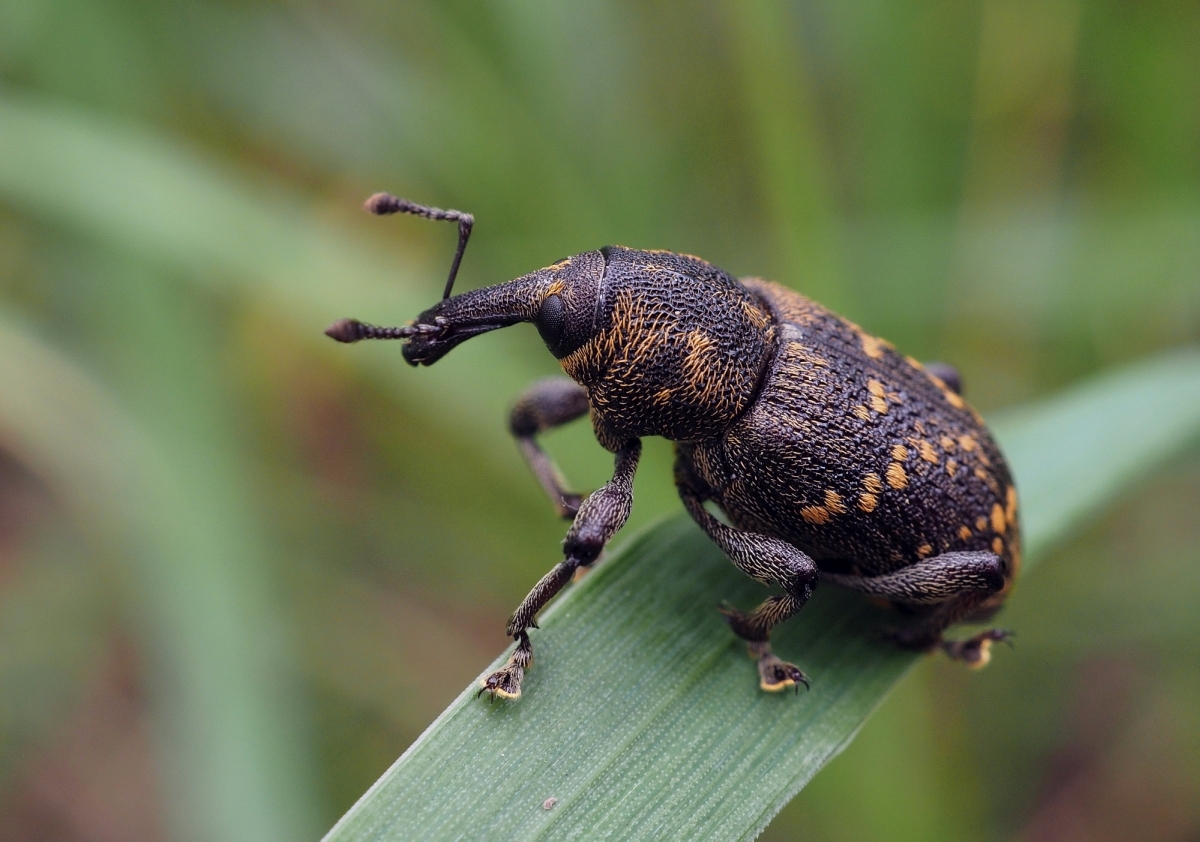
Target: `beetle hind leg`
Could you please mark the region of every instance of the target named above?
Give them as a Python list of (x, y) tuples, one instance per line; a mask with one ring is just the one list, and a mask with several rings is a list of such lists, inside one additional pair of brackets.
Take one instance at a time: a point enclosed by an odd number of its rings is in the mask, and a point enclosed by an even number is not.
[(950, 659), (963, 661), (970, 669), (981, 669), (990, 662), (992, 644), (996, 642), (1003, 642), (1012, 645), (1013, 633), (1002, 629), (993, 628), (981, 632), (965, 640), (959, 641), (941, 641), (941, 647)]
[(922, 618), (915, 626), (889, 630), (884, 634), (899, 647), (911, 651), (928, 652), (940, 648), (952, 659), (961, 661), (971, 668), (981, 668), (989, 662), (992, 643), (1001, 641), (1010, 642), (1011, 634), (998, 629), (989, 629), (965, 640), (945, 640), (943, 632), (953, 624), (964, 621), (978, 621), (991, 616), (998, 606), (994, 596), (1003, 590), (1007, 582), (1005, 563), (998, 555), (984, 551), (945, 553), (880, 576), (863, 576), (829, 573), (822, 574), (828, 581), (869, 596), (886, 599), (901, 607), (925, 611)]
[(944, 631), (958, 621), (974, 619), (970, 616), (977, 611), (981, 602), (987, 600), (989, 594), (977, 592), (962, 595), (937, 608), (914, 627), (886, 630), (885, 636), (902, 649), (920, 652), (930, 652), (940, 649), (950, 658), (963, 663), (971, 669), (981, 669), (990, 662), (992, 644), (999, 642), (1004, 642), (1012, 645), (1013, 632), (995, 628), (986, 629), (964, 640), (949, 640), (943, 637)]

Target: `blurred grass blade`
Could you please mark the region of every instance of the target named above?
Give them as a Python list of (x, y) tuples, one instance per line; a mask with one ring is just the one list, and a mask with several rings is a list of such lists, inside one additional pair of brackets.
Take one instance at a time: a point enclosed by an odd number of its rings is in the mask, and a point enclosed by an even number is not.
[[(110, 554), (124, 564), (122, 582), (135, 598), (131, 619), (138, 634), (139, 652), (149, 666), (146, 677), (168, 791), (166, 801), (177, 838), (193, 840), (288, 840), (306, 837), (316, 821), (302, 728), (297, 727), (279, 620), (264, 580), (265, 563), (239, 512), (241, 495), (217, 452), (173, 441), (168, 449), (149, 437), (114, 406), (109, 396), (66, 360), (5, 318), (0, 319), (0, 447), (13, 454), (53, 491), (98, 554)], [(187, 402), (188, 379), (176, 378), (177, 390), (158, 395), (205, 421), (204, 411)], [(177, 340), (177, 324), (159, 322), (155, 327)], [(169, 366), (171, 353), (159, 351), (154, 365)]]
[[(123, 253), (148, 259), (155, 265), (232, 292), (264, 299), (266, 308), (316, 342), (331, 344), (320, 332), (336, 318), (350, 315), (379, 323), (406, 321), (437, 300), (443, 268), (430, 269), (423, 280), (414, 280), (414, 266), (425, 265), (418, 255), (406, 254), (403, 261), (347, 226), (319, 220), (309, 199), (263, 177), (235, 171), (181, 143), (71, 107), (0, 88), (0, 199)], [(479, 458), (508, 466), (516, 476), (526, 476), (502, 426), (477, 411), (484, 401), (501, 408), (539, 373), (516, 353), (499, 353), (492, 347), (465, 346), (437, 377), (407, 377), (394, 394), (405, 403), (416, 406), (478, 449)], [(355, 349), (354, 358), (395, 389), (399, 353), (392, 343), (368, 343)], [(521, 337), (499, 336), (499, 346), (519, 344)]]
[(769, 209), (776, 252), (776, 276), (838, 311), (845, 312), (851, 303), (849, 289), (839, 283), (835, 244), (839, 235), (830, 204), (821, 164), (825, 158), (819, 146), (811, 91), (796, 47), (797, 11), (793, 5), (771, 0), (727, 0), (725, 17), (731, 37), (731, 49), (746, 101), (747, 123), (758, 154), (759, 188)]
[(1035, 556), (1108, 501), (1115, 493), (1160, 464), (1196, 431), (1200, 407), (1200, 351), (1185, 349), (1110, 373), (1035, 406), (1006, 413), (992, 425), (1012, 461), (1020, 492), (1026, 554)]
[[(798, 696), (761, 694), (752, 663), (713, 609), (722, 597), (750, 606), (762, 591), (739, 573), (684, 515), (677, 515), (642, 533), (547, 611), (535, 640), (538, 660), (520, 702), (489, 705), (469, 687), (327, 835), (326, 842), (405, 839), (509, 838), (752, 839), (821, 767), (845, 747), (888, 691), (917, 659), (878, 641), (873, 632), (890, 616), (835, 588), (821, 588), (803, 613), (780, 629), (775, 640), (783, 656), (797, 661), (814, 679), (812, 691)], [(1034, 556), (1125, 489), (1133, 475), (1190, 443), (1200, 429), (1200, 352), (1176, 353), (1094, 381), (1001, 422), (1002, 439), (1023, 496), (1027, 544)]]

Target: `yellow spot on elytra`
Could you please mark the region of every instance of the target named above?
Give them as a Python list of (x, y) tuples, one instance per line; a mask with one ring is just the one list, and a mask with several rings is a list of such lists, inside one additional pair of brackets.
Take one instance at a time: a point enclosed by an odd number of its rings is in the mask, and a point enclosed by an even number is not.
[(883, 488), (882, 482), (878, 474), (871, 472), (866, 474), (863, 480), (863, 486), (870, 494), (877, 494), (881, 492)]
[(858, 505), (861, 510), (868, 513), (873, 512), (878, 503), (878, 498), (876, 494), (872, 493), (861, 493)]
[(873, 410), (880, 414), (885, 414), (888, 410), (887, 399), (887, 393), (883, 384), (879, 380), (869, 379), (867, 386), (870, 397), (868, 402)]
[(829, 489), (824, 492), (825, 505), (821, 506), (804, 506), (800, 511), (801, 516), (806, 522), (817, 525), (821, 525), (828, 522), (831, 518), (846, 511), (846, 507), (842, 497), (835, 491)]
[(900, 464), (893, 462), (888, 467), (885, 475), (888, 483), (892, 488), (899, 490), (904, 489), (908, 483), (907, 475), (904, 469)]
[(946, 436), (942, 436), (940, 439), (940, 443), (943, 449), (951, 453), (955, 451), (957, 447), (957, 445), (953, 438)]
[(959, 535), (963, 540), (967, 540), (971, 537), (972, 533), (971, 529), (966, 525), (961, 525), (959, 529)]
[(870, 413), (866, 406), (862, 405), (856, 405), (852, 411), (855, 416), (863, 420), (869, 420), (870, 416)]
[(933, 549), (931, 545), (927, 543), (920, 545), (917, 551), (918, 557), (922, 559), (926, 558), (932, 553)]
[(829, 510), (822, 506), (806, 506), (801, 509), (800, 513), (803, 519), (807, 522), (816, 525), (820, 525), (829, 521), (830, 517)]
[(963, 450), (967, 452), (973, 451), (977, 446), (977, 441), (970, 435), (959, 436), (959, 443)]
[(891, 344), (877, 337), (864, 333), (860, 333), (861, 342), (865, 354), (872, 359), (877, 359), (883, 356), (883, 349), (892, 347)]
[(669, 388), (667, 388), (656, 393), (652, 399), (655, 404), (663, 405), (671, 400), (674, 390)]
[(921, 459), (930, 463), (937, 464), (939, 460), (938, 454), (932, 444), (928, 440), (921, 439), (918, 443), (918, 448)]
[(991, 478), (987, 471), (981, 467), (976, 467), (973, 471), (974, 475), (978, 478), (986, 482), (990, 480)]
[(949, 459), (946, 465), (947, 474), (952, 477), (956, 474), (958, 467), (958, 463), (953, 459)]
[(1018, 503), (1017, 495), (1015, 487), (1010, 485), (1007, 490), (1006, 499), (1006, 506), (1005, 513), (1006, 519), (1010, 524), (1015, 522)]
[(894, 445), (891, 450), (892, 458), (897, 461), (905, 461), (908, 457), (908, 449), (902, 445)]
[(993, 539), (991, 547), (993, 552), (998, 556), (1003, 554), (1004, 544), (1003, 540), (999, 537)]
[[(545, 296), (548, 297), (552, 295), (560, 294), (565, 288), (565, 283), (561, 280), (554, 280), (549, 286), (546, 291)], [(567, 260), (562, 263), (550, 268), (558, 268), (566, 264)]]
[(845, 513), (846, 507), (841, 496), (835, 491), (830, 489), (825, 491), (825, 507), (831, 514), (835, 515)]
[(1006, 522), (1004, 510), (999, 504), (994, 504), (991, 511), (991, 525), (994, 532), (1001, 535), (1006, 531)]
[(977, 531), (982, 531), (986, 529), (988, 524), (988, 521), (986, 517), (981, 516), (976, 519), (975, 526)]

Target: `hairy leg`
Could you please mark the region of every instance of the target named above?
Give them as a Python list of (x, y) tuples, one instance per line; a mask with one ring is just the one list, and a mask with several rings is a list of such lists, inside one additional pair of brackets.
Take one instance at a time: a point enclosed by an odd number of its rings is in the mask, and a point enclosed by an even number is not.
[(577, 419), (589, 411), (587, 395), (583, 388), (570, 379), (558, 377), (540, 380), (524, 392), (513, 407), (510, 417), (510, 430), (516, 439), (522, 454), (561, 516), (568, 519), (575, 516), (581, 504), (581, 496), (566, 491), (563, 477), (551, 459), (535, 440), (537, 434)]
[(781, 586), (786, 593), (769, 597), (748, 614), (724, 606), (721, 610), (735, 634), (747, 642), (750, 653), (758, 662), (761, 689), (775, 692), (800, 683), (808, 687), (808, 679), (799, 668), (778, 658), (771, 650), (769, 639), (771, 629), (801, 609), (817, 584), (818, 570), (812, 559), (791, 545), (777, 539), (736, 529), (723, 523), (703, 508), (704, 494), (689, 477), (685, 467), (677, 463), (676, 482), (685, 507), (694, 520), (743, 572), (762, 583)]
[(515, 699), (520, 696), (524, 672), (532, 665), (532, 652), (528, 630), (537, 627), (536, 615), (547, 602), (564, 587), (578, 569), (594, 563), (605, 545), (627, 520), (632, 506), (633, 480), (641, 450), (640, 440), (633, 439), (617, 452), (615, 473), (611, 480), (584, 500), (564, 541), (564, 560), (551, 569), (535, 586), (518, 607), (508, 622), (506, 633), (517, 640), (517, 647), (504, 667), (482, 679), (481, 688), (492, 695)]
[(945, 554), (921, 561), (889, 574), (871, 577), (824, 573), (828, 581), (858, 592), (906, 605), (927, 607), (927, 611), (916, 625), (910, 628), (889, 630), (888, 635), (899, 647), (915, 651), (929, 651), (939, 647), (950, 657), (978, 669), (988, 664), (992, 642), (1009, 641), (1011, 634), (998, 629), (989, 629), (963, 641), (944, 640), (943, 634), (948, 627), (972, 616), (989, 597), (1003, 589), (1005, 581), (1001, 558), (989, 552), (958, 552)]

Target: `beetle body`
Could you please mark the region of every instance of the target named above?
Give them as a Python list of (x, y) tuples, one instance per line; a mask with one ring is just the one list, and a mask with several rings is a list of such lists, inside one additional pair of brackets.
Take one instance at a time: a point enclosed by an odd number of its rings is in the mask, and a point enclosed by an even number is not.
[[(518, 646), (506, 667), (484, 679), (483, 688), (494, 695), (515, 698), (532, 657), (528, 634), (537, 612), (579, 567), (590, 565), (628, 516), (641, 437), (658, 435), (677, 443), (676, 482), (687, 511), (745, 573), (783, 590), (749, 613), (725, 610), (726, 619), (759, 661), (760, 685), (770, 691), (808, 681), (801, 671), (770, 652), (769, 629), (802, 607), (820, 578), (874, 596), (921, 616), (916, 624), (889, 634), (901, 646), (925, 651), (937, 647), (975, 667), (987, 662), (990, 644), (1006, 635), (992, 629), (965, 641), (943, 641), (942, 631), (956, 621), (986, 618), (1002, 604), (1018, 570), (1020, 547), (1016, 491), (1004, 460), (979, 415), (963, 400), (946, 369), (931, 371), (860, 328), (790, 289), (756, 279), (739, 281), (700, 259), (667, 252), (608, 247), (576, 256), (512, 281), (445, 299), (404, 329), (381, 329), (346, 320), (329, 328), (335, 339), (404, 338), (403, 356), (413, 365), (430, 365), (466, 338), (519, 322), (532, 322), (571, 380), (538, 383), (516, 404), (511, 425), (528, 461), (561, 512), (574, 520), (564, 545), (565, 559), (541, 580), (508, 623)], [(584, 500), (567, 493), (535, 435), (587, 412), (599, 442), (617, 456), (614, 479)], [(730, 521), (721, 522), (704, 507), (711, 500)]]
[(771, 310), (774, 346), (767, 372), (751, 406), (715, 440), (681, 444), (680, 456), (738, 528), (774, 535), (806, 551), (824, 572), (858, 577), (887, 574), (931, 556), (949, 552), (991, 551), (1002, 558), (1007, 581), (1015, 574), (1019, 555), (1016, 493), (1007, 466), (978, 414), (940, 379), (915, 360), (899, 355), (887, 344), (787, 288), (760, 281), (745, 282)]

